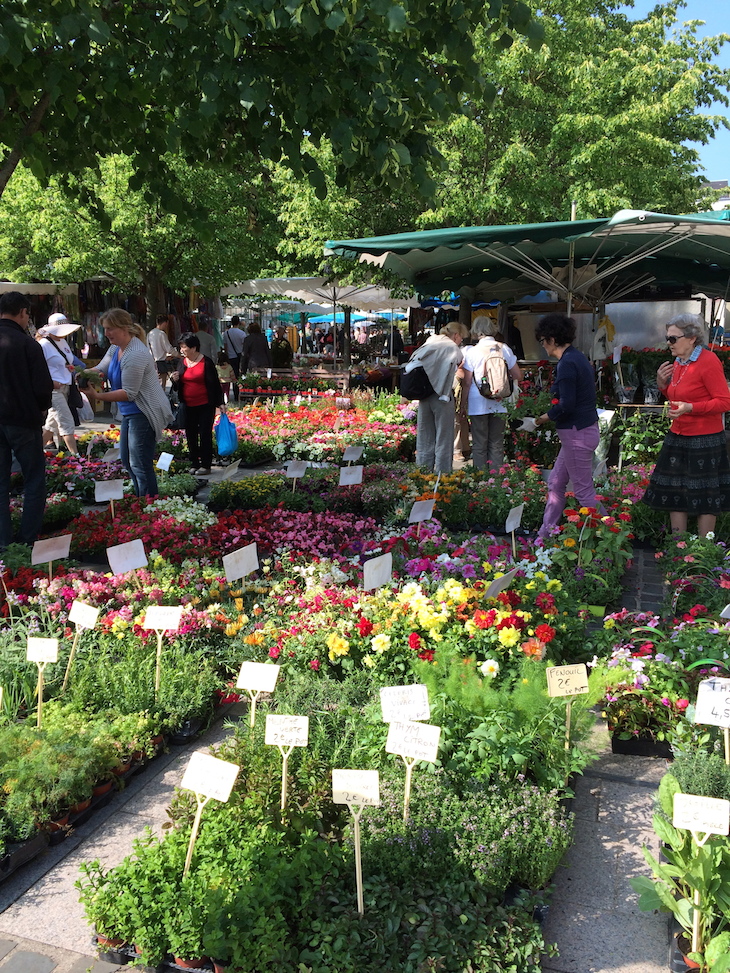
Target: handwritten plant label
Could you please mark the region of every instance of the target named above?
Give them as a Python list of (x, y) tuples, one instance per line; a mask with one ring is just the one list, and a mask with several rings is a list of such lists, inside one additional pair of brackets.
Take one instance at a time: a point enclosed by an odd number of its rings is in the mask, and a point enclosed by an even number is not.
[(228, 554), (223, 556), (223, 566), (226, 579), (229, 583), (247, 576), (251, 572), (258, 570), (259, 566), (257, 551), (257, 545), (255, 542)]
[(279, 675), (280, 666), (266, 663), (244, 662), (241, 667), (235, 688), (259, 692), (273, 692)]
[(238, 471), (241, 460), (239, 459), (226, 466), (223, 471), (221, 476), (221, 480), (226, 481), (231, 479)]
[(344, 486), (362, 484), (363, 471), (364, 467), (361, 465), (356, 466), (342, 467), (340, 469), (339, 485)]
[(431, 519), (435, 503), (435, 499), (423, 500), (414, 502), (409, 515), (408, 523), (419, 523)]
[(379, 771), (373, 770), (332, 769), (332, 780), (333, 803), (340, 804), (376, 806), (380, 805), (379, 788)]
[(388, 583), (392, 577), (392, 553), (389, 552), (366, 561), (363, 566), (363, 589), (366, 591), (377, 589)]
[(122, 544), (107, 548), (107, 557), (113, 574), (120, 575), (146, 566), (148, 562), (142, 540), (138, 539)]
[(389, 723), (401, 721), (421, 721), (430, 719), (430, 709), (427, 686), (419, 684), (380, 688), (380, 697), (383, 722)]
[(518, 529), (521, 523), (522, 516), (524, 509), (524, 502), (518, 506), (511, 509), (510, 510), (507, 517), (505, 527), (505, 533), (509, 534)]
[(69, 621), (80, 627), (87, 629), (93, 629), (98, 619), (100, 609), (74, 599), (69, 614)]
[(362, 457), (364, 450), (364, 446), (348, 446), (343, 453), (343, 462), (354, 462)]
[(111, 447), (104, 453), (102, 457), (102, 461), (108, 463), (119, 461), (120, 457), (120, 447)]
[(491, 582), (484, 594), (484, 598), (494, 598), (504, 590), (508, 588), (516, 576), (518, 569), (514, 569)]
[(44, 563), (69, 557), (70, 546), (73, 534), (67, 534), (57, 537), (53, 537), (37, 541), (33, 544), (31, 559), (32, 564)]
[(682, 793), (675, 793), (673, 805), (673, 822), (674, 827), (707, 834), (727, 835), (730, 830), (730, 801)]
[(386, 744), (386, 752), (421, 761), (432, 763), (436, 762), (440, 737), (441, 727), (413, 721), (391, 721)]
[(730, 678), (711, 678), (699, 682), (694, 719), (696, 723), (730, 728)]
[(618, 365), (621, 360), (622, 349), (621, 345), (617, 345), (613, 350), (612, 360), (614, 365)]
[(724, 619), (730, 619), (730, 604), (728, 604), (728, 606), (727, 604), (721, 613), (720, 612), (720, 617)]
[(272, 375), (272, 370), (271, 368), (267, 368), (267, 373), (266, 375), (267, 379), (271, 379)]
[(177, 631), (180, 625), (181, 617), (183, 609), (182, 606), (163, 606), (155, 605), (147, 608), (142, 628), (160, 631)]
[(588, 692), (588, 677), (585, 663), (561, 666), (550, 666), (546, 669), (548, 696), (553, 697), (566, 697), (579, 695)]
[(123, 499), (124, 493), (124, 479), (115, 479), (117, 480), (95, 481), (95, 501), (100, 502)]
[(538, 428), (534, 417), (524, 417), (521, 425), (518, 429), (518, 431), (535, 432)]
[(297, 408), (301, 405), (302, 399), (302, 398), (301, 394), (297, 394), (294, 400), (294, 404), (295, 408)]
[(308, 746), (309, 724), (309, 717), (296, 715), (267, 715), (265, 730), (265, 743), (270, 745), (298, 747), (304, 747)]
[(308, 463), (305, 459), (301, 461), (290, 461), (285, 468), (285, 476), (288, 478), (300, 478), (304, 476), (308, 467)]
[(156, 464), (157, 468), (165, 471), (169, 471), (171, 464), (174, 459), (174, 455), (170, 453), (166, 452), (162, 452), (159, 457)]
[(240, 769), (238, 765), (225, 761), (207, 754), (196, 752), (192, 754), (181, 783), (181, 787), (225, 803), (229, 798)]
[(604, 409), (602, 410), (598, 410), (597, 413), (599, 421), (608, 425), (612, 420), (615, 415), (616, 410), (608, 410)]
[(41, 663), (45, 662), (54, 663), (58, 660), (58, 648), (59, 640), (52, 638), (28, 637), (27, 642), (27, 661), (32, 662)]

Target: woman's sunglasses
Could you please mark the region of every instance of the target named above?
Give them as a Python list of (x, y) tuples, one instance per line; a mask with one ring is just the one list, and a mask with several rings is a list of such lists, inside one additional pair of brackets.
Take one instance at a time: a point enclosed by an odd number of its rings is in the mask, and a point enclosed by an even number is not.
[(668, 335), (667, 334), (666, 339), (666, 340), (670, 345), (674, 345), (682, 336)]

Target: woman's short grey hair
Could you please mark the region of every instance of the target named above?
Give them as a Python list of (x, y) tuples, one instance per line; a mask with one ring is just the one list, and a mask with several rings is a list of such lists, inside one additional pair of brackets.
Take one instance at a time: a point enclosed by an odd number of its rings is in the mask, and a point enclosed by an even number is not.
[(703, 346), (707, 344), (707, 330), (705, 322), (701, 316), (689, 313), (684, 313), (676, 316), (668, 322), (667, 328), (674, 327), (680, 330), (686, 338), (695, 339), (695, 345)]
[(471, 327), (471, 333), (474, 338), (479, 338), (485, 336), (494, 336), (498, 333), (499, 329), (498, 323), (486, 315), (480, 315), (473, 320)]

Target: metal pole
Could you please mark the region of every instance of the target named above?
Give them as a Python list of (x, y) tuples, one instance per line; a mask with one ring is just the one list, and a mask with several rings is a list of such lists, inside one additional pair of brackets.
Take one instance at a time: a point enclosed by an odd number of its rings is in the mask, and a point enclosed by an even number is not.
[[(574, 242), (571, 241), (569, 248), (568, 283), (568, 289), (566, 305), (567, 316), (571, 316), (572, 312), (573, 296), (574, 268), (574, 255), (575, 251)], [(571, 221), (577, 220), (577, 201), (573, 200), (571, 203)]]

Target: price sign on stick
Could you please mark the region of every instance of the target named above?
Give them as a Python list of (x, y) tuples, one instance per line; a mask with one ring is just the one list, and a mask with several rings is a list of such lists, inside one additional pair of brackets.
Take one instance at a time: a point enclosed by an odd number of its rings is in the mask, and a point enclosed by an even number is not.
[(613, 353), (612, 358), (613, 364), (617, 365), (620, 363), (621, 359), (622, 348), (620, 344), (613, 349)]
[(90, 630), (94, 628), (98, 619), (100, 609), (76, 600), (72, 604), (69, 614), (69, 621), (75, 624), (76, 628), (62, 686), (62, 694), (66, 690), (71, 669), (73, 663), (81, 632), (84, 628)]
[(236, 684), (236, 688), (245, 690), (251, 698), (250, 726), (255, 726), (256, 701), (262, 692), (273, 693), (279, 674), (280, 666), (271, 664), (250, 662), (243, 662)]
[(370, 559), (363, 564), (363, 589), (366, 591), (377, 589), (388, 583), (392, 577), (392, 553), (387, 553)]
[(364, 446), (348, 446), (343, 453), (343, 462), (354, 462), (362, 457), (364, 450)]
[(57, 537), (53, 537), (36, 541), (33, 546), (31, 556), (31, 562), (33, 565), (48, 562), (49, 579), (52, 579), (52, 561), (67, 558), (69, 555), (72, 534), (67, 534)]
[(156, 630), (157, 642), (155, 677), (155, 696), (159, 693), (161, 678), (161, 666), (163, 637), (166, 631), (177, 631), (180, 624), (182, 612), (182, 606), (162, 606), (156, 605), (147, 608), (142, 628)]
[(553, 697), (567, 697), (566, 708), (565, 750), (570, 748), (570, 736), (572, 697), (588, 692), (588, 678), (585, 663), (565, 666), (550, 666), (546, 669), (548, 696)]
[(430, 716), (430, 709), (427, 686), (419, 684), (380, 688), (380, 698), (383, 722), (390, 723), (395, 722), (428, 720)]
[(408, 523), (419, 523), (431, 519), (434, 509), (435, 499), (423, 500), (414, 502), (410, 511)]
[(720, 617), (724, 619), (730, 619), (730, 604), (728, 604), (728, 606), (727, 604), (721, 613), (720, 612)]
[(506, 520), (505, 529), (506, 534), (512, 533), (520, 527), (522, 516), (524, 509), (524, 503), (520, 504), (520, 505), (510, 509)]
[(435, 762), (437, 758), (441, 727), (412, 721), (392, 721), (390, 725), (385, 748), (386, 752), (400, 755), (406, 765), (406, 773), (404, 803), (404, 821), (408, 821), (413, 766), (418, 761)]
[(162, 452), (159, 457), (156, 463), (157, 468), (164, 471), (169, 471), (171, 465), (174, 459), (174, 455), (167, 452)]
[(298, 479), (305, 475), (308, 468), (308, 462), (304, 460), (302, 461), (290, 461), (285, 468), (285, 476), (288, 478)]
[(122, 544), (107, 548), (107, 557), (113, 574), (120, 575), (146, 566), (148, 562), (142, 541), (138, 539)]
[(108, 463), (115, 462), (120, 460), (120, 447), (111, 447), (104, 453), (102, 457), (102, 461)]
[(309, 720), (308, 716), (286, 715), (267, 715), (265, 731), (265, 744), (278, 746), (282, 757), (282, 780), (280, 808), (284, 811), (287, 801), (288, 759), (294, 747), (304, 747), (308, 746)]
[(364, 902), (361, 855), (360, 818), (365, 806), (376, 806), (380, 804), (378, 771), (367, 770), (333, 769), (332, 778), (333, 804), (347, 804), (353, 818), (354, 826), (357, 900), (359, 914), (364, 915)]
[(492, 581), (484, 594), (484, 598), (496, 598), (498, 594), (508, 588), (516, 576), (518, 570), (516, 568)]
[(699, 682), (694, 718), (696, 723), (717, 726), (723, 728), (726, 765), (730, 765), (730, 679), (716, 677)]
[(363, 471), (364, 467), (360, 465), (358, 466), (341, 467), (340, 470), (339, 485), (344, 486), (362, 484)]
[(118, 500), (123, 499), (124, 493), (124, 479), (115, 479), (111, 480), (95, 481), (95, 502), (102, 502)]
[(518, 431), (535, 432), (538, 428), (534, 417), (524, 417), (521, 425), (518, 429)]
[(190, 839), (183, 875), (188, 875), (203, 809), (210, 799), (227, 802), (240, 770), (239, 766), (203, 753), (196, 752), (192, 754), (191, 758), (182, 780), (181, 787), (193, 791), (196, 797), (197, 808)]
[(259, 563), (257, 553), (257, 546), (255, 542), (226, 555), (222, 559), (226, 579), (229, 583), (245, 577), (250, 573), (259, 569)]
[(220, 478), (223, 482), (229, 480), (238, 472), (241, 460), (239, 459), (224, 467), (222, 474)]
[(49, 663), (56, 663), (58, 656), (58, 639), (52, 639), (36, 637), (27, 637), (27, 661), (36, 663), (38, 669), (37, 692), (37, 728), (40, 729), (42, 725), (42, 715), (44, 684), (44, 670)]

